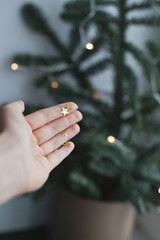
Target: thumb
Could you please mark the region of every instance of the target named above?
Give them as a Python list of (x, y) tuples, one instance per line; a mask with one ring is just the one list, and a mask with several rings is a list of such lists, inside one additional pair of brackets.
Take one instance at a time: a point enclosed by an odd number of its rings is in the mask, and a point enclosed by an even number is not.
[(14, 109), (16, 109), (22, 113), (23, 113), (25, 109), (25, 105), (23, 101), (19, 100), (14, 102), (13, 102), (6, 105), (3, 107)]
[[(19, 124), (20, 119), (22, 119), (22, 115), (24, 111), (24, 102), (19, 100), (20, 101), (16, 101), (3, 106), (4, 107), (0, 108), (0, 132), (2, 132), (5, 128), (9, 128), (14, 126), (12, 125), (15, 124)], [(15, 125), (14, 127), (15, 128)]]

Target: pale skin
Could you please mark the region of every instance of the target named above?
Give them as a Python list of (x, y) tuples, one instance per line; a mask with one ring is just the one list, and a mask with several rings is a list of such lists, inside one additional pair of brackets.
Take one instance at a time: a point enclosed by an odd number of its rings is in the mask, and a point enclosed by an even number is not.
[[(78, 108), (76, 104), (71, 102), (62, 104), (41, 110), (26, 116), (23, 115), (24, 109), (24, 104), (21, 100), (7, 105), (0, 109), (0, 130), (1, 128), (0, 137), (0, 204), (1, 204), (16, 196), (37, 190), (42, 187), (47, 180), (51, 171), (73, 151), (74, 145), (71, 141), (69, 145), (65, 146), (63, 144), (79, 133), (80, 129), (78, 123), (82, 118), (82, 114), (76, 109)], [(65, 109), (66, 104), (70, 104), (73, 108), (68, 110), (68, 113), (65, 117), (61, 112), (63, 107)], [(67, 136), (63, 136), (62, 132), (64, 129), (67, 133)]]

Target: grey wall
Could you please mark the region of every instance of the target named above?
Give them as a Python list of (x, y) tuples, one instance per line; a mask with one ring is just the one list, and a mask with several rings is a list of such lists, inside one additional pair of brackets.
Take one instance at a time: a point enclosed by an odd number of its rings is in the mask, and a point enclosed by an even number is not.
[[(53, 1), (51, 0), (45, 0), (47, 1), (39, 0), (30, 1), (24, 0), (13, 0), (15, 1), (7, 0), (1, 0), (0, 3), (0, 104), (7, 101), (12, 101), (17, 99), (21, 99), (28, 102), (40, 103), (47, 103), (46, 96), (45, 92), (38, 90), (33, 87), (32, 80), (36, 74), (35, 72), (26, 71), (13, 72), (10, 68), (11, 59), (14, 54), (18, 52), (35, 53), (47, 55), (52, 54), (53, 50), (47, 41), (41, 36), (37, 34), (33, 34), (23, 23), (20, 14), (19, 10), (22, 5), (27, 2), (33, 2), (37, 4), (44, 9), (45, 14), (49, 16), (51, 23), (54, 23), (54, 26), (57, 32), (65, 32), (65, 27), (58, 20), (58, 14), (64, 1), (64, 0)], [(40, 93), (41, 97), (39, 98)]]

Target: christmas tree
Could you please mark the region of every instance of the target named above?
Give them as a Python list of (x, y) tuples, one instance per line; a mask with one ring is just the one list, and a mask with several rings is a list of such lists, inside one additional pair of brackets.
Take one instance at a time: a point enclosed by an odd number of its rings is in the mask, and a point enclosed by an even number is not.
[[(63, 42), (54, 30), (54, 23), (51, 27), (41, 11), (37, 6), (30, 4), (23, 5), (21, 12), (23, 20), (30, 29), (46, 37), (56, 51), (53, 57), (34, 56), (27, 54), (17, 54), (13, 60), (17, 66), (41, 69), (42, 75), (33, 81), (39, 87), (46, 88), (53, 102), (75, 101), (83, 113), (84, 118), (81, 127), (80, 137), (76, 138), (76, 149), (68, 161), (63, 163), (57, 170), (57, 175), (62, 174), (60, 179), (67, 189), (83, 197), (107, 201), (130, 201), (142, 214), (146, 212), (148, 203), (159, 205), (160, 201), (159, 189), (160, 181), (160, 125), (154, 115), (159, 110), (158, 95), (158, 89), (153, 95), (151, 89), (139, 95), (138, 83), (139, 79), (135, 69), (129, 64), (127, 54), (132, 55), (138, 63), (144, 74), (144, 81), (148, 84), (155, 78), (160, 61), (152, 61), (160, 54), (160, 47), (152, 42), (147, 42), (145, 51), (140, 49), (126, 39), (127, 32), (130, 26), (137, 26), (143, 25), (157, 27), (160, 23), (160, 16), (150, 11), (154, 2), (147, 0), (134, 3), (129, 0), (75, 0), (65, 3), (61, 18), (70, 25), (70, 29), (67, 42)], [(112, 70), (111, 79), (113, 91), (105, 90), (99, 82), (100, 89), (95, 89), (92, 78), (97, 76), (96, 82), (100, 81), (97, 74), (105, 70)], [(135, 16), (133, 11), (138, 11), (139, 15)], [(156, 1), (157, 7), (160, 1)]]

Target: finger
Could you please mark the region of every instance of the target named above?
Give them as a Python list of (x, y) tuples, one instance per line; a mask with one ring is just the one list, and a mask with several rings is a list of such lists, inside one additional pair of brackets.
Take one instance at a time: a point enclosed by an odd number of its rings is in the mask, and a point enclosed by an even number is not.
[(41, 147), (43, 151), (43, 155), (46, 156), (48, 155), (57, 149), (67, 141), (69, 140), (79, 133), (80, 129), (79, 125), (77, 124), (75, 124), (70, 127), (66, 129), (64, 133), (68, 134), (66, 135), (68, 136), (65, 136), (61, 133), (57, 134), (55, 137), (50, 140), (46, 142), (39, 146)]
[(58, 165), (72, 152), (74, 148), (74, 144), (71, 142), (69, 142), (70, 146), (68, 147), (64, 146), (62, 147), (58, 150), (53, 153), (49, 154), (47, 157), (48, 160), (50, 164), (50, 171), (51, 171)]
[(82, 114), (78, 111), (74, 111), (74, 112), (66, 116), (67, 117), (60, 118), (34, 131), (33, 133), (36, 137), (39, 145), (47, 141), (55, 136), (60, 132), (72, 125), (78, 122), (82, 119)]
[(8, 104), (3, 107), (4, 108), (12, 109), (15, 110), (15, 109), (21, 112), (22, 114), (24, 112), (25, 108), (24, 102), (20, 100), (13, 102)]
[(48, 108), (40, 110), (34, 113), (30, 114), (25, 117), (27, 121), (30, 125), (33, 131), (52, 121), (61, 117), (63, 117), (62, 110), (67, 104), (71, 105), (72, 109), (69, 109), (68, 112), (71, 113), (77, 109), (78, 107), (75, 103), (71, 102), (67, 103), (65, 103)]

